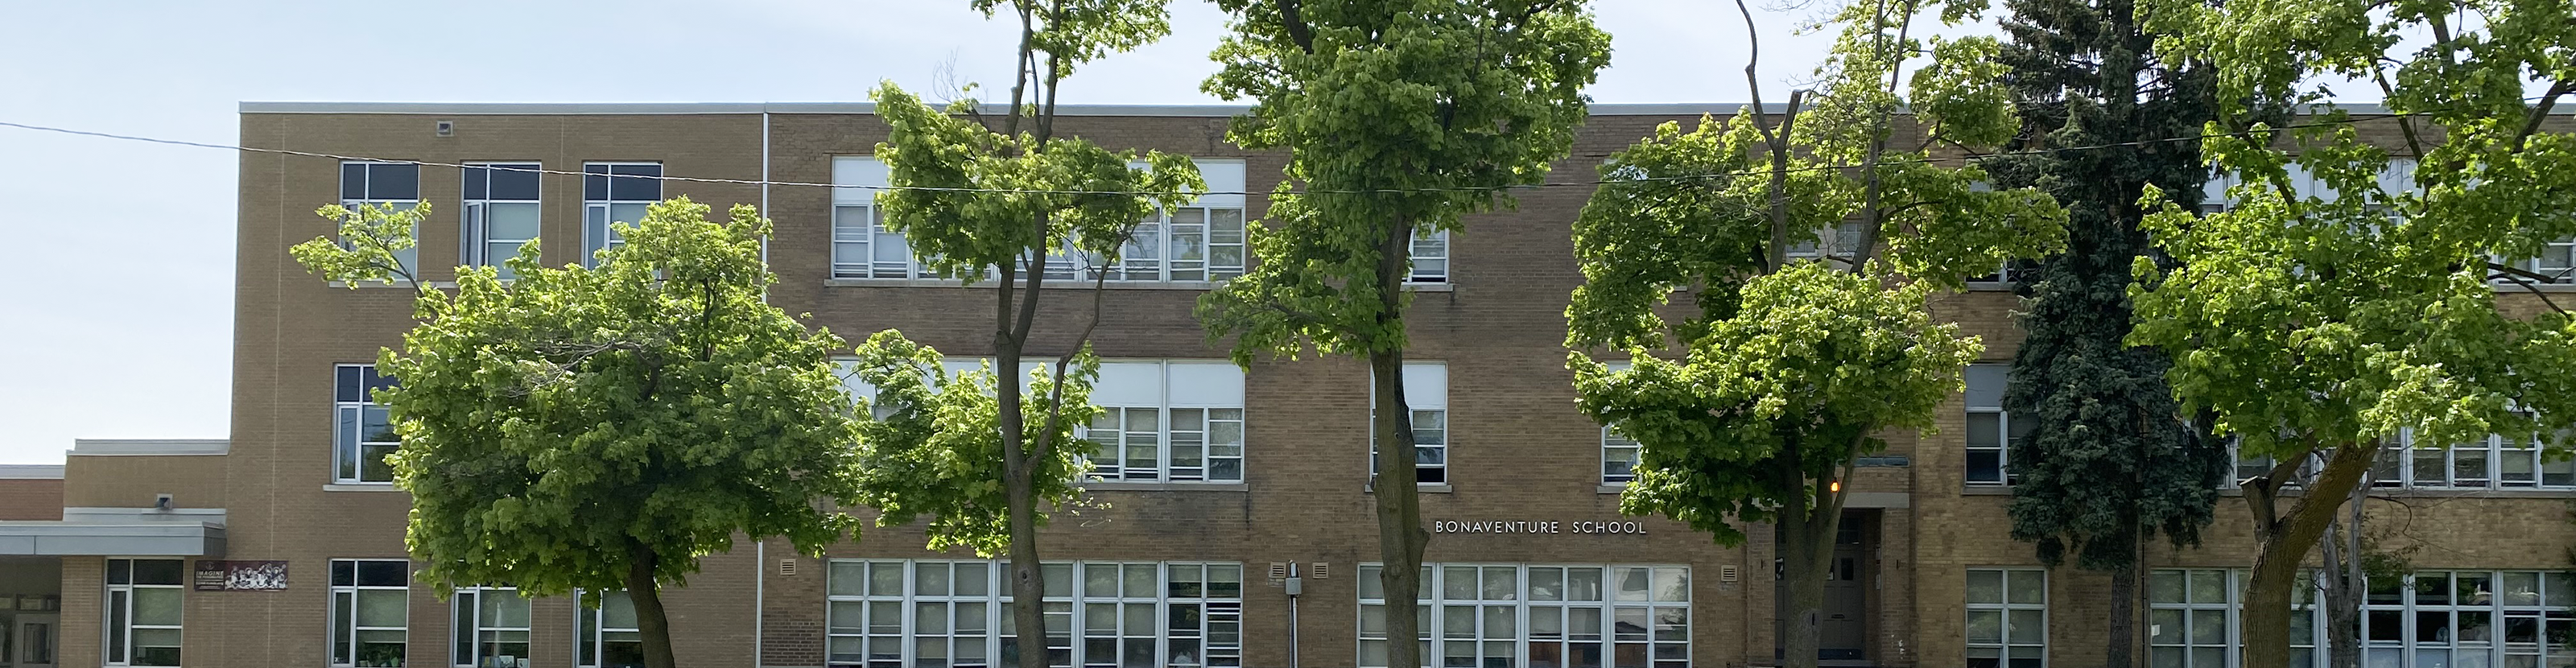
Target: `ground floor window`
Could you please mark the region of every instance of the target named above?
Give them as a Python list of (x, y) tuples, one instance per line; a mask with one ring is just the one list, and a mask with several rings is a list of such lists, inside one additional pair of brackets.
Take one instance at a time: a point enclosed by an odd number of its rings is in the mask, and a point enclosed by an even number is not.
[[(1678, 668), (1690, 665), (1690, 571), (1682, 566), (1465, 564), (1431, 564), (1423, 569), (1419, 626), (1423, 665), (1449, 667), (1601, 668), (1619, 666)], [(1389, 641), (1380, 566), (1362, 565), (1359, 575), (1359, 666), (1388, 666)]]
[[(1069, 668), (1226, 667), (1241, 666), (1242, 573), (1240, 564), (1172, 562), (1083, 562), (1045, 564), (1044, 647), (1052, 665)], [(1003, 563), (985, 561), (834, 560), (828, 578), (827, 662), (834, 668), (893, 668), (904, 667), (979, 668), (1014, 665), (1020, 650)]]
[(2034, 568), (1968, 569), (1965, 592), (1966, 614), (1967, 665), (1973, 668), (2044, 668), (2046, 659), (2047, 617), (2047, 571)]
[(379, 667), (398, 668), (405, 665), (407, 642), (409, 561), (405, 560), (360, 560), (336, 559), (331, 561), (332, 665), (365, 668)]
[(513, 587), (478, 587), (459, 589), (454, 596), (455, 624), (453, 628), (454, 665), (473, 668), (527, 668), (530, 664), (530, 600)]
[[(2559, 571), (2444, 570), (2418, 572), (2402, 578), (2371, 581), (2365, 587), (2358, 637), (2362, 639), (2364, 668), (2551, 668), (2576, 665), (2576, 605), (2576, 580)], [(2152, 571), (2149, 582), (2150, 666), (2184, 668), (2241, 668), (2241, 602), (2248, 574), (2243, 570), (2194, 569)], [(2324, 668), (2327, 630), (2321, 622), (2322, 594), (2311, 580), (2303, 580), (2292, 619), (2293, 666)]]
[(184, 562), (177, 559), (108, 559), (107, 565), (105, 664), (111, 666), (180, 666)]
[(577, 611), (579, 665), (583, 668), (641, 668), (644, 664), (639, 626), (632, 600), (625, 591), (600, 593), (596, 602), (586, 601)]

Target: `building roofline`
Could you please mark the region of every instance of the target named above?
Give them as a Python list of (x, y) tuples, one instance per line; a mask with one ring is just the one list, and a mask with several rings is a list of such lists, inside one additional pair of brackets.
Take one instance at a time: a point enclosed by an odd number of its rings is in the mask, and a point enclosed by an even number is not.
[[(400, 114), (423, 115), (713, 115), (782, 114), (875, 114), (874, 102), (592, 102), (542, 103), (433, 102), (300, 102), (240, 101), (239, 114)], [(1059, 114), (1070, 116), (1119, 116), (1225, 118), (1249, 112), (1249, 105), (1201, 104), (1167, 105), (1119, 105), (1069, 104), (1059, 107)], [(1625, 103), (1589, 105), (1592, 116), (1659, 116), (1732, 115), (1745, 109), (1746, 102), (1692, 102), (1688, 103)], [(2386, 114), (2388, 109), (2380, 103), (2339, 104), (2341, 110), (2356, 114)], [(2576, 115), (2576, 106), (2563, 106), (2552, 110), (2551, 115)], [(1000, 113), (1005, 105), (986, 104), (986, 113)], [(1764, 105), (1773, 113), (1783, 110), (1784, 104)], [(2311, 113), (2327, 105), (2310, 105)]]
[(0, 465), (0, 480), (24, 479), (47, 480), (45, 479), (59, 480), (65, 477), (65, 465)]
[(223, 455), (228, 453), (230, 442), (226, 439), (76, 439), (73, 447), (67, 454), (71, 456), (134, 456), (157, 455)]

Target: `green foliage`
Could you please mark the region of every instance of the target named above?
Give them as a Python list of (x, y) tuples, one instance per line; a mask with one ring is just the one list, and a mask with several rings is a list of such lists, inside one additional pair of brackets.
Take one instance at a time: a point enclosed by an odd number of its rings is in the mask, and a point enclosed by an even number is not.
[(1459, 229), (1464, 214), (1512, 206), (1507, 188), (1541, 183), (1550, 161), (1564, 156), (1588, 109), (1581, 91), (1608, 62), (1608, 37), (1593, 25), (1581, 2), (1428, 0), (1220, 0), (1219, 5), (1236, 16), (1235, 30), (1213, 54), (1223, 67), (1203, 88), (1228, 100), (1251, 98), (1254, 108), (1236, 119), (1228, 138), (1245, 148), (1289, 148), (1288, 181), (1272, 194), (1267, 215), (1249, 227), (1256, 266), (1203, 300), (1200, 313), (1212, 334), (1235, 333), (1238, 361), (1265, 352), (1293, 355), (1308, 342), (1329, 355), (1403, 349), (1402, 295), (1385, 295), (1405, 267), (1404, 242), (1419, 233)]
[(2026, 126), (2022, 152), (1984, 160), (2000, 186), (2042, 188), (2068, 209), (2069, 248), (2025, 273), (2020, 283), (2029, 299), (2019, 320), (2026, 337), (2018, 350), (2004, 402), (2016, 426), (2031, 424), (2029, 435), (2012, 440), (2014, 537), (2034, 544), (2043, 563), (2056, 566), (2071, 551), (2084, 569), (2115, 570), (2136, 563), (2138, 542), (2161, 533), (2177, 546), (2197, 544), (2200, 530), (2210, 522), (2231, 460), (2222, 440), (2202, 438), (2184, 422), (2163, 376), (2170, 364), (2162, 350), (2125, 347), (2132, 317), (2127, 296), (2132, 262), (2152, 252), (2138, 222), (2145, 214), (2136, 195), (2151, 182), (2187, 208), (2197, 205), (2207, 173), (2195, 144), (2173, 139), (2193, 136), (2214, 113), (2206, 70), (2157, 60), (2129, 2), (2094, 3), (2065, 0), (2007, 0), (2014, 15), (2003, 24), (2011, 40), (1998, 55)]
[(321, 238), (289, 248), (290, 255), (309, 270), (354, 288), (366, 283), (388, 283), (398, 279), (413, 284), (419, 267), (406, 265), (402, 260), (417, 244), (415, 232), (420, 224), (431, 212), (431, 203), (423, 201), (411, 208), (397, 209), (393, 204), (362, 204), (354, 210), (338, 204), (321, 206), (315, 214), (339, 225), (340, 243)]
[(1890, 290), (1868, 274), (1835, 271), (1818, 262), (1799, 262), (1778, 273), (1751, 277), (1741, 287), (1741, 317), (1715, 321), (1679, 360), (1657, 359), (1645, 348), (1630, 349), (1632, 368), (1618, 372), (1577, 352), (1569, 355), (1582, 411), (1642, 444), (1637, 476), (1620, 498), (1623, 514), (1662, 514), (1713, 534), (1721, 544), (1739, 544), (1745, 535), (1728, 522), (1773, 522), (1780, 508), (1816, 496), (1814, 486), (1830, 479), (1855, 456), (1877, 452), (1886, 445), (1873, 434), (1884, 428), (1930, 429), (1935, 407), (1961, 389), (1960, 370), (1983, 350), (1976, 338), (1959, 336), (1956, 323), (1933, 323), (1923, 303), (1935, 286), (1925, 281)]
[[(861, 439), (859, 499), (880, 511), (879, 526), (902, 526), (930, 516), (926, 527), (932, 551), (964, 546), (987, 558), (1004, 552), (1009, 544), (1005, 464), (995, 376), (989, 362), (974, 370), (948, 373), (937, 350), (906, 340), (895, 330), (875, 333), (858, 348), (855, 375), (877, 391), (875, 400), (862, 405)], [(1085, 350), (1059, 380), (1040, 365), (1033, 365), (1025, 383), (1030, 393), (1047, 399), (1023, 405), (1023, 441), (1076, 444), (1075, 427), (1089, 423), (1102, 410), (1089, 403), (1090, 383), (1097, 374), (1097, 360)], [(1073, 484), (1087, 468), (1081, 448), (1057, 447), (1037, 462), (1031, 478), (1034, 498), (1044, 505), (1035, 517), (1042, 526), (1053, 510), (1073, 502), (1082, 491)]]
[[(762, 299), (773, 278), (759, 256), (771, 224), (749, 206), (736, 206), (726, 225), (707, 221), (708, 207), (682, 198), (652, 205), (639, 226), (617, 225), (626, 245), (604, 252), (599, 268), (540, 266), (533, 241), (508, 263), (517, 278), (505, 284), (491, 267), (459, 269), (456, 292), (424, 291), (418, 301), (420, 324), (378, 362), (401, 385), (378, 391), (404, 441), (392, 460), (398, 486), (413, 494), (408, 543), (429, 580), (454, 586), (507, 582), (532, 595), (627, 588), (628, 567), (638, 549), (653, 554), (656, 581), (679, 583), (698, 568), (698, 557), (731, 548), (736, 534), (783, 537), (813, 554), (857, 528), (851, 517), (817, 508), (818, 502), (853, 500), (855, 422), (831, 358), (844, 344), (829, 332), (809, 328)], [(293, 249), (308, 267), (334, 280), (381, 280), (396, 228), (370, 217), (342, 223), (347, 245), (319, 238)]]
[(944, 113), (888, 82), (874, 93), (879, 115), (893, 128), (888, 141), (878, 146), (877, 157), (889, 167), (890, 181), (906, 188), (878, 194), (888, 229), (901, 232), (926, 267), (943, 275), (975, 280), (1018, 272), (1031, 256), (1062, 255), (1069, 247), (1095, 257), (1114, 257), (1142, 219), (1158, 209), (1187, 205), (1206, 185), (1187, 156), (1157, 152), (1111, 151), (1082, 138), (1005, 134), (989, 130), (968, 115), (975, 103), (961, 100)]

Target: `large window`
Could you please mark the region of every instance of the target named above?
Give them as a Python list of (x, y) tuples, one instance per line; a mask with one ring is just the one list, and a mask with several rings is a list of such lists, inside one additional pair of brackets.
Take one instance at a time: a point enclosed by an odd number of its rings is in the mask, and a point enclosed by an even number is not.
[(1967, 657), (1968, 668), (2042, 668), (2046, 665), (2047, 611), (2046, 571), (2039, 569), (1969, 569), (1965, 588)]
[[(1415, 443), (1418, 484), (1448, 484), (1451, 478), (1447, 475), (1450, 431), (1447, 418), (1448, 376), (1445, 363), (1437, 362), (1406, 363), (1403, 374), (1405, 399), (1411, 412), (1411, 426)], [(1370, 471), (1374, 482), (1377, 451), (1375, 425), (1370, 425), (1371, 452)]]
[(1244, 478), (1244, 388), (1241, 368), (1227, 362), (1103, 362), (1090, 401), (1105, 410), (1082, 433), (1098, 447), (1090, 457), (1095, 480), (1199, 482), (1241, 482)]
[(1639, 462), (1641, 447), (1637, 442), (1619, 433), (1615, 427), (1602, 427), (1602, 484), (1623, 484), (1635, 480), (1635, 469)]
[(625, 591), (599, 593), (597, 606), (584, 605), (576, 611), (578, 629), (578, 665), (584, 668), (640, 668), (644, 667), (639, 624), (632, 600)]
[[(2238, 660), (2237, 618), (2245, 579), (2245, 572), (2220, 569), (2178, 569), (2152, 571), (2148, 583), (2149, 617), (2149, 666), (2179, 668), (2231, 668)], [(2314, 665), (2313, 593), (2302, 587), (2303, 595), (2295, 595), (2291, 634), (2293, 666)]]
[(594, 265), (598, 251), (622, 246), (623, 242), (611, 223), (621, 222), (633, 226), (641, 223), (650, 204), (661, 199), (663, 168), (659, 163), (627, 163), (595, 162), (584, 164), (584, 242), (582, 260), (585, 266)]
[(538, 237), (541, 217), (539, 163), (490, 163), (467, 165), (463, 170), (463, 222), (461, 256), (467, 266), (497, 266), (502, 278), (513, 275), (503, 263), (516, 255), (522, 246)]
[(405, 664), (407, 643), (409, 562), (405, 560), (358, 560), (336, 559), (330, 562), (332, 665), (359, 668), (402, 668)]
[[(2363, 665), (2372, 668), (2536, 668), (2576, 664), (2576, 582), (2563, 571), (2423, 571), (2398, 579), (2365, 583), (2360, 634), (2364, 647)], [(2242, 668), (2240, 621), (2246, 572), (2209, 569), (2153, 571), (2149, 581), (2150, 665), (2189, 668)], [(2310, 580), (2303, 580), (2294, 600), (2291, 635), (2293, 666), (2323, 668), (2329, 658), (2320, 650), (2327, 631), (2316, 622), (2323, 595)]]
[[(1424, 566), (1419, 625), (1424, 666), (1526, 666), (1530, 668), (1601, 668), (1605, 666), (1679, 668), (1690, 666), (1690, 571), (1682, 566), (1451, 564)], [(1387, 615), (1379, 565), (1369, 564), (1359, 569), (1359, 666), (1388, 666)]]
[(2031, 427), (2026, 423), (2016, 423), (2003, 407), (2003, 398), (2007, 384), (2009, 364), (1971, 364), (1965, 371), (1966, 435), (1966, 483), (1973, 485), (2003, 485), (2010, 480), (2008, 459), (2011, 441), (2028, 436)]
[(2380, 453), (2372, 482), (2374, 486), (2395, 487), (2490, 489), (2576, 488), (2576, 461), (2546, 459), (2537, 439), (2493, 435), (2463, 443), (2445, 445), (2417, 441), (2412, 430), (2402, 430), (2389, 451)]
[(530, 600), (511, 587), (475, 587), (458, 589), (454, 594), (453, 661), (455, 666), (477, 668), (527, 668), (529, 664), (529, 643), (531, 612)]
[[(1052, 666), (1095, 668), (1241, 666), (1241, 569), (1239, 564), (1086, 562), (1045, 564), (1045, 642)], [(1015, 664), (1018, 650), (1003, 564), (981, 561), (875, 561), (835, 560), (828, 579), (827, 664), (834, 668), (980, 668)]]
[[(340, 200), (344, 207), (354, 210), (364, 205), (385, 205), (399, 211), (409, 211), (419, 204), (419, 165), (410, 163), (365, 162), (350, 161), (341, 163)], [(406, 271), (419, 272), (417, 244), (395, 253), (395, 258)], [(413, 229), (413, 237), (418, 239), (418, 229)]]
[(1838, 224), (1830, 230), (1817, 230), (1813, 236), (1793, 241), (1785, 256), (1792, 259), (1818, 259), (1842, 256), (1845, 265), (1860, 241), (1862, 228), (1859, 222), (1846, 222)]
[[(1048, 257), (1045, 269), (1050, 279), (1088, 281), (1101, 277), (1094, 270), (1105, 272), (1111, 282), (1189, 282), (1226, 280), (1243, 274), (1248, 256), (1245, 223), (1245, 163), (1240, 160), (1200, 160), (1196, 162), (1211, 192), (1183, 207), (1157, 211), (1141, 221), (1115, 264), (1067, 251)], [(934, 278), (916, 257), (902, 233), (887, 229), (874, 196), (890, 185), (888, 168), (872, 156), (835, 157), (831, 237), (833, 278)]]
[(184, 561), (177, 559), (107, 559), (107, 594), (105, 602), (105, 666), (180, 666), (181, 655)]
[(385, 458), (398, 448), (399, 440), (391, 424), (386, 407), (374, 401), (374, 391), (395, 386), (395, 380), (389, 376), (380, 375), (372, 364), (343, 364), (335, 366), (335, 416), (334, 482), (343, 484), (390, 483), (393, 479), (391, 467)]
[(1406, 281), (1412, 283), (1448, 283), (1452, 280), (1451, 268), (1450, 231), (1434, 229), (1417, 231), (1409, 247), (1410, 269)]

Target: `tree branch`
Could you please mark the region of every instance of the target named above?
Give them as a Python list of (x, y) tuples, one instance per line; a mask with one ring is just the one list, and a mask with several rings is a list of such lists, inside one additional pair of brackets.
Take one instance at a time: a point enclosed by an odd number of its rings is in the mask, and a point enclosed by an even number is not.
[(1311, 28), (1304, 19), (1300, 0), (1279, 0), (1279, 6), (1283, 28), (1291, 40), (1301, 51), (1311, 55), (1314, 51)]
[(2563, 314), (2569, 312), (2553, 302), (2546, 292), (2538, 290), (2537, 285), (2532, 282), (2533, 278), (2555, 282), (2555, 278), (2493, 262), (2486, 263), (2490, 272), (2495, 272), (2494, 277), (2500, 277), (2511, 281), (2537, 297), (2552, 310)]

